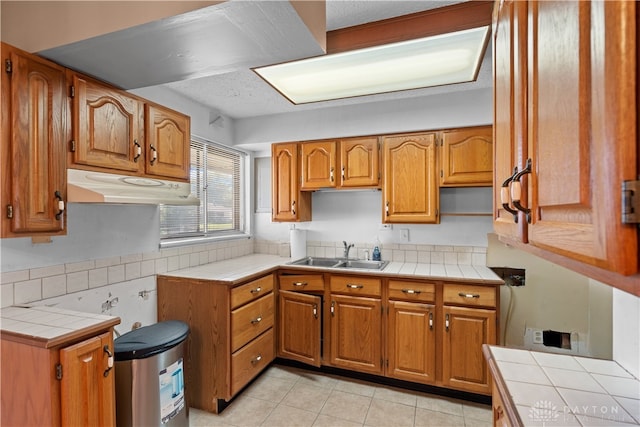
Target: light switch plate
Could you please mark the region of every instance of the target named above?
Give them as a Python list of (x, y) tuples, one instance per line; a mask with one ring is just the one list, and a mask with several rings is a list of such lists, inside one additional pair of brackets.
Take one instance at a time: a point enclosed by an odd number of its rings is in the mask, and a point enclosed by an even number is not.
[(400, 238), (401, 242), (406, 243), (410, 242), (409, 241), (409, 229), (400, 229)]

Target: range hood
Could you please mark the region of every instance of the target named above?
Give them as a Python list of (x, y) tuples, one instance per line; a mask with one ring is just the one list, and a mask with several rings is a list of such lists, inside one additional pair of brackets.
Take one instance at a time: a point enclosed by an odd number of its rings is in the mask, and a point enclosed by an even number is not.
[(79, 203), (101, 203), (134, 204), (199, 205), (199, 199), (190, 193), (190, 184), (188, 183), (141, 177), (129, 176), (73, 169), (67, 169), (67, 201)]

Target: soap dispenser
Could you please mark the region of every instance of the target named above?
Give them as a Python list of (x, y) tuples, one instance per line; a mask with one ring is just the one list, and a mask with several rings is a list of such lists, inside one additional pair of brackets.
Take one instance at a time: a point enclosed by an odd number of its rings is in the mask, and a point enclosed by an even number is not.
[(380, 243), (378, 239), (379, 238), (376, 238), (375, 243), (372, 254), (372, 260), (377, 261), (381, 261)]

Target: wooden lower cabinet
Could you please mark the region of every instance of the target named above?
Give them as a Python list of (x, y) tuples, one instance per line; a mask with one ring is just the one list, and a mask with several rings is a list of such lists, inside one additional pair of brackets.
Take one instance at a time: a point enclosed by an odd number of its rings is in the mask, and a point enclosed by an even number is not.
[(169, 320), (182, 320), (190, 326), (190, 333), (187, 339), (186, 380), (187, 399), (189, 406), (215, 413), (219, 413), (230, 399), (234, 396), (267, 366), (275, 358), (273, 274), (269, 274), (243, 283), (229, 283), (211, 280), (184, 278), (159, 275), (157, 279), (158, 299), (158, 321)]
[(356, 297), (344, 295), (331, 295), (330, 316), (330, 362), (333, 366), (376, 374), (383, 374), (382, 344), (382, 309), (381, 300), (377, 298)]
[(436, 375), (436, 335), (434, 325), (435, 305), (400, 301), (390, 301), (388, 313), (387, 330), (388, 343), (387, 347), (388, 355), (387, 375), (404, 380), (425, 383), (434, 383)]
[(113, 370), (109, 368), (109, 353), (113, 352), (113, 327), (104, 330), (73, 333), (75, 336), (56, 343), (51, 347), (41, 340), (16, 340), (2, 336), (1, 351), (2, 366), (1, 371), (2, 395), (1, 424), (9, 426), (34, 426), (38, 425), (61, 426), (115, 426), (115, 387)]
[(321, 360), (322, 300), (320, 296), (281, 290), (279, 294), (278, 346), (277, 355), (281, 357), (302, 362), (317, 367), (321, 366)]
[(477, 393), (491, 394), (491, 385), (489, 369), (482, 353), (482, 344), (496, 344), (496, 310), (462, 307), (444, 306), (442, 323), (444, 327), (444, 335), (442, 349), (443, 356), (442, 367), (442, 381), (444, 386)]

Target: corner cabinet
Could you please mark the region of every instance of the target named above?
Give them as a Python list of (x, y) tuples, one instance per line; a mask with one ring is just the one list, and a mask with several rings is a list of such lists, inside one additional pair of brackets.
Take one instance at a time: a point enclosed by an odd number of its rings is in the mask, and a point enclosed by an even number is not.
[(273, 285), (275, 276), (270, 274), (237, 284), (210, 280), (158, 275), (158, 320), (181, 320), (188, 324), (191, 332), (187, 338), (189, 351), (186, 363), (188, 401), (190, 406), (217, 413), (275, 358), (275, 342), (274, 321), (275, 315)]
[(495, 113), (496, 174), (494, 188), (504, 188), (496, 198), (494, 217), (496, 231), (505, 239), (521, 242), (519, 247), (640, 296), (638, 219), (622, 222), (623, 215), (635, 211), (631, 204), (638, 190), (625, 190), (625, 181), (637, 187), (638, 174), (637, 97), (637, 56), (629, 53), (637, 51), (636, 2), (622, 2), (498, 1), (494, 13)]
[(272, 220), (283, 222), (311, 221), (311, 193), (300, 191), (299, 155), (297, 143), (287, 143), (283, 144), (272, 144)]
[(67, 124), (66, 90), (64, 69), (52, 63), (2, 43), (1, 48), (4, 69), (1, 78), (2, 105), (2, 121), (0, 158), (2, 183), (2, 218), (1, 237), (18, 237), (40, 235), (66, 235), (64, 210), (66, 198), (65, 147)]
[(439, 150), (440, 174), (440, 187), (448, 187), (492, 186), (493, 181), (493, 126), (477, 127), (442, 131)]
[(113, 326), (105, 326), (76, 331), (63, 337), (50, 340), (16, 336), (3, 331), (1, 348), (2, 352), (2, 425), (23, 426), (45, 425), (52, 426), (87, 426), (91, 425), (115, 426), (115, 387), (114, 374), (109, 361), (113, 353)]
[(439, 223), (438, 207), (439, 193), (436, 169), (436, 133), (418, 133), (414, 134), (388, 136), (382, 137), (383, 179), (383, 223)]

